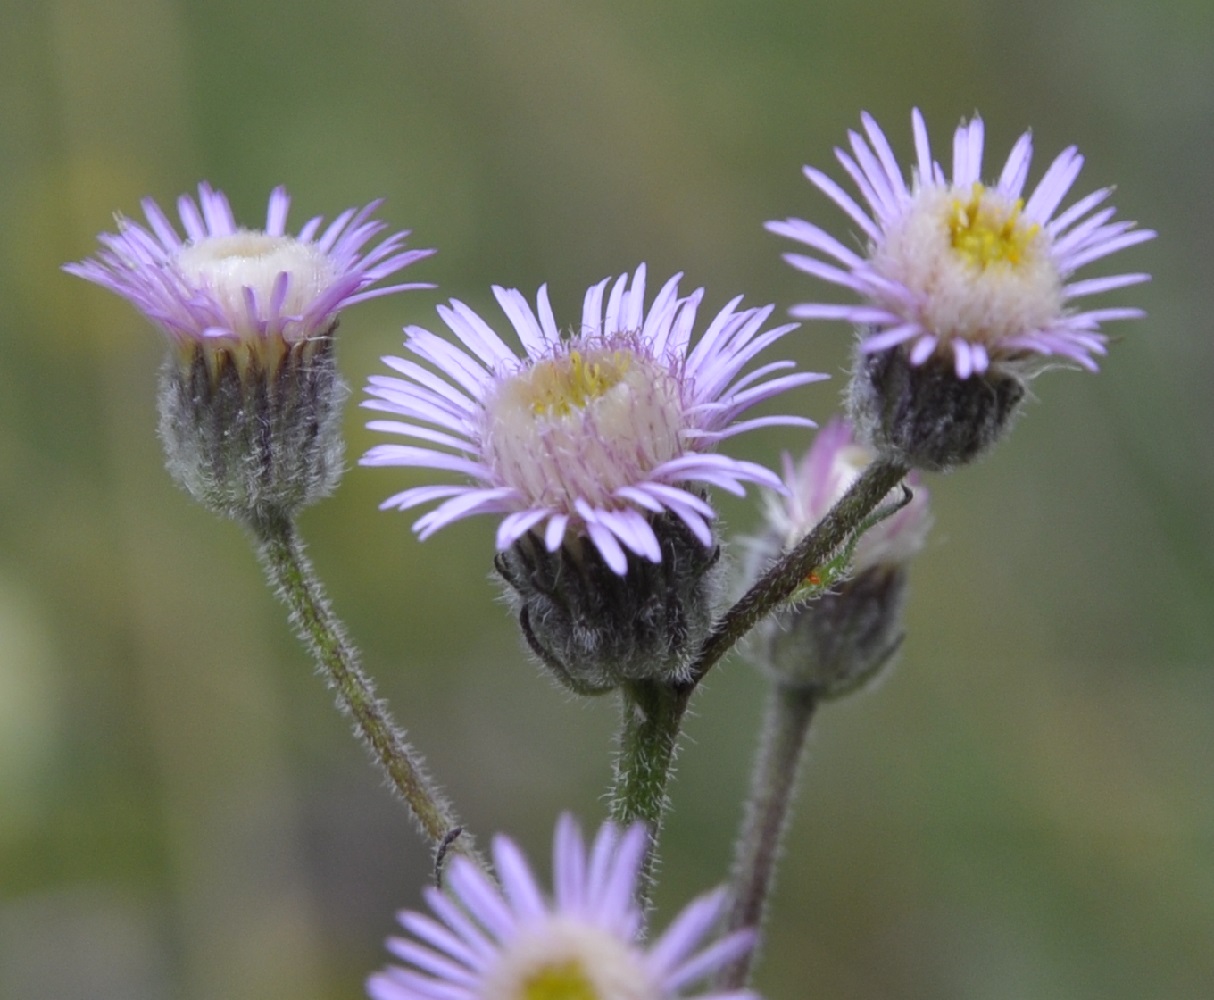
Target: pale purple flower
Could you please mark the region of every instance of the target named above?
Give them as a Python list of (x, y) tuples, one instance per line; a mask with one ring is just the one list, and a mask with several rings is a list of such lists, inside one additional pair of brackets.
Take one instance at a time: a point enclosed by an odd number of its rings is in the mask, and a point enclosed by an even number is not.
[(768, 223), (768, 230), (807, 245), (815, 255), (786, 254), (784, 259), (800, 270), (855, 292), (863, 302), (857, 305), (804, 304), (790, 310), (796, 318), (848, 320), (865, 330), (859, 348), (865, 354), (903, 348), (915, 366), (935, 356), (951, 360), (959, 379), (997, 367), (1036, 370), (1045, 356), (1062, 358), (1093, 371), (1108, 339), (1099, 332), (1100, 323), (1143, 316), (1134, 308), (1076, 309), (1075, 301), (1149, 279), (1143, 272), (1072, 281), (1072, 274), (1085, 265), (1155, 236), (1127, 221), (1112, 221), (1114, 207), (1103, 205), (1113, 189), (1099, 189), (1058, 212), (1082, 167), (1083, 157), (1071, 146), (1057, 156), (1031, 194), (1023, 198), (1032, 152), (1030, 132), (1019, 137), (993, 186), (982, 183), (983, 123), (979, 117), (960, 125), (954, 135), (951, 179), (932, 158), (924, 120), (916, 108), (912, 117), (916, 161), (909, 186), (884, 133), (868, 114), (862, 116), (864, 134), (849, 132), (851, 152), (836, 148), (837, 159), (862, 196), (864, 207), (824, 172), (806, 165), (804, 175), (846, 213), (867, 241), (867, 253), (857, 253), (812, 223), (797, 219)]
[(406, 327), (406, 348), (417, 360), (389, 356), (383, 360), (402, 377), (372, 376), (364, 406), (392, 414), (398, 419), (372, 421), (368, 427), (421, 441), (422, 445), (379, 445), (362, 458), (363, 465), (425, 467), (458, 474), (471, 482), (410, 488), (388, 499), (381, 507), (404, 509), (442, 501), (414, 524), (422, 539), (461, 518), (482, 513), (505, 514), (496, 535), (499, 552), (533, 530), (551, 553), (560, 548), (568, 534), (588, 538), (614, 573), (625, 574), (630, 554), (658, 563), (663, 553), (647, 516), (668, 512), (680, 518), (703, 545), (712, 545), (712, 511), (700, 488), (713, 485), (741, 495), (747, 481), (780, 489), (778, 477), (760, 465), (715, 453), (717, 443), (749, 429), (776, 424), (813, 425), (796, 415), (738, 419), (746, 410), (786, 390), (826, 376), (788, 371), (794, 363), (774, 360), (741, 374), (758, 354), (795, 328), (795, 324), (763, 329), (774, 307), (739, 309), (740, 296), (719, 312), (692, 347), (692, 334), (703, 289), (680, 297), (676, 274), (645, 309), (645, 265), (633, 274), (597, 283), (585, 295), (580, 326), (566, 338), (560, 335), (545, 287), (539, 289), (535, 311), (519, 290), (494, 287), (494, 293), (524, 350), (521, 358), (477, 313), (457, 300), (438, 313), (460, 344), (454, 345), (421, 327)]
[(641, 942), (642, 915), (634, 898), (648, 839), (642, 824), (622, 832), (611, 823), (602, 826), (588, 850), (576, 822), (566, 814), (557, 824), (553, 854), (553, 895), (548, 897), (516, 844), (504, 837), (495, 838), (493, 853), (501, 888), (468, 859), (456, 857), (448, 871), (448, 893), (429, 887), (425, 895), (433, 915), (405, 910), (398, 918), (410, 936), (390, 939), (387, 946), (403, 966), (391, 966), (368, 979), (368, 994), (375, 1000), (547, 1000), (564, 997), (592, 1000), (663, 1000), (694, 995), (700, 1000), (758, 1000), (747, 990), (690, 994), (687, 990), (751, 950), (755, 934), (743, 929), (712, 940), (727, 900), (722, 889), (694, 900), (650, 946)]
[[(786, 494), (765, 494), (768, 524), (784, 549), (791, 549), (820, 522), (877, 456), (873, 451), (857, 442), (851, 425), (843, 418), (834, 418), (818, 432), (811, 447), (799, 462), (784, 454), (784, 481)], [(906, 479), (913, 492), (912, 499), (893, 514), (867, 530), (860, 538), (852, 555), (852, 571), (857, 574), (876, 566), (891, 566), (905, 563), (922, 548), (931, 525), (928, 492), (913, 471)], [(889, 499), (897, 499), (897, 491)]]
[(264, 230), (239, 228), (224, 194), (200, 183), (197, 202), (185, 194), (178, 199), (178, 212), (186, 238), (182, 238), (159, 206), (149, 198), (142, 202), (147, 226), (119, 217), (118, 232), (99, 236), (103, 249), (91, 260), (65, 265), (63, 270), (109, 289), (127, 299), (187, 352), (199, 344), (223, 348), (243, 347), (255, 353), (275, 351), (329, 332), (340, 309), (371, 298), (429, 285), (412, 284), (372, 287), (434, 251), (401, 249), (408, 231), (395, 232), (370, 249), (366, 246), (386, 229), (385, 224), (370, 218), (380, 202), (345, 211), (326, 227), (320, 217), (313, 218), (294, 236), (287, 233), (286, 222), (290, 199), (283, 187), (270, 194)]

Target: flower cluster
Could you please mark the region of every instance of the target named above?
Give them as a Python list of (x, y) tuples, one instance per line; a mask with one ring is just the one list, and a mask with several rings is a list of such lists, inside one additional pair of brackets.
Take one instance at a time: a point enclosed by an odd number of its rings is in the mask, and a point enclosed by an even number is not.
[[(1115, 217), (1106, 187), (1063, 207), (1084, 161), (1073, 146), (1056, 157), (1030, 192), (1031, 136), (1022, 134), (993, 182), (983, 181), (984, 127), (977, 117), (955, 130), (949, 173), (934, 160), (922, 115), (912, 112), (915, 160), (908, 179), (883, 131), (868, 114), (837, 157), (860, 199), (813, 166), (804, 175), (857, 226), (868, 247), (858, 253), (811, 222), (790, 218), (767, 227), (810, 251), (784, 255), (795, 268), (857, 294), (858, 304), (801, 303), (790, 311), (795, 320), (846, 320), (858, 327), (854, 369), (846, 393), (848, 419), (828, 423), (800, 462), (785, 457), (784, 476), (717, 449), (735, 436), (762, 426), (815, 427), (799, 412), (753, 414), (753, 408), (826, 376), (762, 356), (799, 326), (771, 322), (774, 306), (744, 307), (740, 296), (700, 323), (704, 289), (682, 293), (678, 273), (647, 299), (645, 265), (588, 288), (577, 323), (559, 326), (546, 290), (492, 289), (507, 324), (495, 324), (456, 298), (437, 308), (444, 332), (406, 326), (405, 355), (383, 358), (391, 373), (370, 376), (363, 406), (382, 415), (366, 426), (408, 442), (375, 444), (360, 464), (435, 471), (450, 481), (410, 485), (380, 506), (401, 511), (429, 508), (413, 525), (422, 539), (471, 515), (498, 514), (495, 564), (529, 647), (562, 683), (584, 695), (622, 689), (625, 712), (611, 808), (651, 824), (603, 825), (589, 846), (568, 815), (557, 824), (550, 896), (512, 840), (498, 836), (491, 851), (499, 883), (467, 855), (450, 862), (447, 888), (427, 890), (428, 913), (401, 913), (405, 935), (388, 942), (398, 962), (367, 981), (373, 1000), (676, 1000), (706, 981), (745, 983), (755, 930), (717, 931), (759, 923), (790, 789), (788, 761), (772, 753), (771, 782), (760, 765), (733, 887), (697, 898), (652, 945), (642, 941), (649, 864), (683, 712), (704, 671), (757, 622), (751, 650), (773, 683), (775, 711), (801, 711), (796, 748), (816, 702), (845, 694), (876, 675), (900, 647), (908, 564), (930, 530), (927, 494), (913, 470), (946, 470), (976, 459), (1009, 429), (1034, 374), (1057, 362), (1094, 370), (1108, 343), (1101, 324), (1143, 315), (1134, 307), (1083, 308), (1085, 299), (1148, 280), (1139, 271), (1075, 280), (1080, 268), (1155, 236)], [(462, 829), (363, 676), (294, 535), (294, 514), (335, 487), (342, 470), (341, 407), (347, 394), (336, 368), (333, 339), (341, 309), (368, 299), (426, 285), (382, 283), (425, 256), (373, 218), (378, 202), (287, 232), (288, 194), (272, 192), (262, 230), (239, 228), (225, 196), (204, 183), (177, 203), (184, 238), (154, 201), (143, 202), (146, 225), (121, 219), (96, 256), (64, 269), (123, 296), (163, 331), (172, 347), (160, 381), (160, 428), (172, 474), (198, 501), (249, 526), (294, 623), (388, 775), (434, 843), (445, 849)], [(745, 598), (722, 615), (725, 584), (711, 489), (743, 494), (749, 485), (764, 490), (768, 515)], [(701, 1000), (756, 1000), (741, 985), (698, 993)], [(901, 478), (908, 484), (884, 498), (898, 510), (871, 510)]]

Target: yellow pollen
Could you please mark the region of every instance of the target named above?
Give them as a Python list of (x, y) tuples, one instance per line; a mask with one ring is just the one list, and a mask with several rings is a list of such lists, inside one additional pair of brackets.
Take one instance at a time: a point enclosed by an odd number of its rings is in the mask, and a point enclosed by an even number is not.
[(627, 352), (615, 351), (588, 358), (578, 351), (572, 351), (567, 357), (550, 360), (537, 364), (528, 380), (531, 410), (536, 416), (545, 415), (565, 416), (577, 409), (583, 409), (590, 402), (604, 395), (623, 380), (629, 369), (631, 358)]
[(975, 183), (967, 200), (957, 197), (953, 198), (948, 222), (952, 247), (982, 271), (996, 264), (1006, 264), (1014, 267), (1022, 263), (1040, 229), (1037, 223), (1026, 224), (1022, 218), (1023, 200), (1018, 199), (1010, 206), (998, 199), (986, 196), (986, 190), (982, 184)]
[(599, 994), (592, 982), (587, 978), (579, 963), (573, 960), (546, 965), (527, 977), (522, 984), (519, 1000), (600, 1000)]

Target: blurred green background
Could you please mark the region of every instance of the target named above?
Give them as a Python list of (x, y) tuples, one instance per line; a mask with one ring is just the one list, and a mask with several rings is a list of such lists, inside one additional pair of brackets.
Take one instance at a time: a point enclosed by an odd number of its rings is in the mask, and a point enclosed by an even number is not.
[[(149, 194), (165, 206), (206, 178), (229, 193), (240, 219), (258, 225), (273, 185), (292, 191), (292, 223), (385, 196), (383, 218), (441, 253), (408, 272), (441, 288), (362, 305), (342, 318), (341, 366), (355, 389), (447, 295), (498, 316), (488, 285), (551, 286), (559, 319), (572, 323), (587, 285), (647, 260), (656, 282), (681, 269), (714, 310), (739, 291), (754, 303), (843, 298), (785, 266), (762, 221), (799, 214), (847, 237), (847, 220), (800, 177), (802, 162), (832, 167), (831, 149), (867, 108), (909, 156), (909, 107), (922, 106), (941, 154), (957, 121), (981, 110), (993, 165), (1029, 125), (1042, 163), (1073, 142), (1089, 156), (1078, 192), (1116, 183), (1119, 212), (1161, 233), (1116, 264), (1154, 272), (1154, 283), (1105, 300), (1147, 307), (1147, 321), (1124, 324), (1102, 374), (1048, 373), (1018, 429), (982, 466), (931, 483), (938, 526), (915, 568), (904, 659), (881, 687), (819, 714), (758, 981), (771, 999), (1200, 1000), (1214, 996), (1214, 464), (1211, 460), (1214, 286), (1214, 6), (1206, 0), (764, 3), (621, 0), (617, 3), (173, 0), (0, 0), (0, 998), (28, 1000), (315, 1000), (359, 997), (399, 907), (416, 905), (430, 861), (297, 647), (240, 531), (193, 505), (163, 473), (153, 406), (161, 339), (126, 303), (57, 269), (95, 251), (95, 235)], [(303, 517), (313, 556), (380, 685), (475, 831), (509, 830), (544, 864), (557, 812), (601, 818), (616, 707), (563, 695), (530, 664), (489, 576), (492, 522), (467, 522), (419, 545), (405, 516), (376, 512), (378, 500), (427, 476), (352, 467), (336, 496)], [(659, 901), (663, 916), (724, 876), (763, 691), (737, 658), (716, 671), (696, 702), (681, 760)], [(817, 324), (786, 349), (835, 380), (802, 391), (797, 404), (820, 420), (835, 410), (850, 337), (843, 325)], [(738, 450), (767, 463), (809, 439), (793, 431), (748, 435)], [(347, 426), (351, 462), (373, 442), (352, 399)], [(735, 534), (755, 528), (755, 502), (721, 502)]]

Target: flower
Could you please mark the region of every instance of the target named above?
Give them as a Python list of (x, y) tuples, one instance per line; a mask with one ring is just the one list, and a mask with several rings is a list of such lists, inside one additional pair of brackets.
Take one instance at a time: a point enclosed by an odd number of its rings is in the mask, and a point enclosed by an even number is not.
[(120, 294), (163, 330), (176, 350), (162, 370), (159, 397), (160, 429), (170, 473), (193, 497), (216, 513), (255, 525), (285, 517), (331, 492), (342, 472), (341, 405), (348, 393), (336, 369), (333, 336), (340, 309), (367, 299), (425, 285), (373, 286), (434, 251), (401, 249), (408, 232), (398, 232), (365, 250), (386, 226), (370, 218), (379, 203), (345, 211), (321, 232), (322, 220), (314, 217), (293, 237), (285, 232), (290, 198), (281, 187), (271, 192), (264, 231), (238, 228), (225, 195), (201, 183), (197, 202), (183, 195), (177, 206), (187, 239), (182, 239), (159, 207), (149, 198), (142, 203), (148, 227), (120, 217), (117, 232), (99, 236), (103, 248), (95, 258), (63, 266), (65, 271)]
[[(927, 493), (912, 471), (906, 482), (914, 489), (910, 500), (860, 535), (846, 566), (834, 562), (808, 582), (817, 589), (811, 598), (781, 608), (758, 626), (751, 641), (752, 659), (783, 687), (810, 691), (817, 699), (837, 698), (860, 688), (891, 662), (903, 639), (902, 613), (907, 585), (906, 563), (922, 548), (931, 524)], [(764, 566), (794, 546), (821, 521), (877, 455), (858, 443), (851, 424), (836, 417), (821, 430), (803, 459), (796, 464), (785, 454), (784, 471), (785, 494), (766, 493), (767, 532), (753, 542), (749, 575), (756, 578)]]
[(818, 255), (786, 254), (784, 259), (800, 270), (858, 293), (861, 305), (804, 304), (790, 310), (798, 318), (849, 320), (864, 329), (859, 351), (868, 354), (904, 348), (913, 366), (935, 357), (950, 359), (960, 380), (991, 368), (1036, 370), (1044, 357), (1061, 357), (1091, 371), (1097, 367), (1093, 356), (1105, 353), (1106, 337), (1098, 331), (1102, 322), (1143, 316), (1134, 308), (1070, 309), (1072, 301), (1148, 280), (1146, 273), (1129, 273), (1071, 282), (1072, 273), (1087, 264), (1155, 236), (1127, 221), (1111, 221), (1115, 209), (1102, 206), (1112, 189), (1094, 191), (1058, 214), (1058, 208), (1077, 178), (1084, 159), (1073, 146), (1058, 155), (1026, 202), (1022, 196), (1033, 150), (1028, 131), (1017, 140), (993, 187), (981, 183), (984, 127), (980, 117), (960, 125), (954, 134), (952, 179), (932, 159), (924, 120), (917, 109), (911, 114), (917, 160), (909, 188), (884, 133), (868, 114), (862, 116), (865, 136), (850, 131), (851, 153), (836, 148), (836, 156), (867, 204), (867, 211), (825, 173), (806, 165), (804, 175), (846, 213), (868, 239), (867, 255), (855, 253), (814, 224), (798, 219), (767, 223), (768, 230), (807, 245)]
[[(834, 418), (818, 432), (811, 447), (800, 461), (795, 464), (788, 454), (784, 455), (784, 481), (786, 493), (765, 493), (768, 526), (782, 550), (791, 549), (820, 522), (876, 457), (873, 451), (857, 442), (851, 425), (843, 418)], [(913, 489), (912, 499), (893, 514), (868, 529), (859, 539), (851, 558), (851, 569), (854, 575), (880, 565), (890, 566), (905, 563), (921, 550), (931, 525), (927, 491), (913, 473), (906, 480)]]
[(402, 509), (443, 501), (414, 525), (422, 539), (461, 518), (480, 513), (505, 513), (496, 535), (499, 552), (530, 533), (542, 534), (544, 548), (552, 554), (570, 539), (586, 538), (613, 572), (623, 577), (632, 557), (659, 564), (663, 551), (651, 519), (669, 511), (706, 547), (713, 545), (709, 522), (714, 516), (698, 485), (718, 486), (740, 495), (747, 481), (780, 489), (777, 476), (757, 464), (713, 453), (716, 443), (755, 427), (777, 424), (813, 425), (799, 416), (768, 416), (738, 421), (743, 411), (788, 389), (826, 377), (815, 373), (789, 373), (792, 362), (769, 362), (740, 377), (741, 370), (763, 350), (795, 328), (795, 324), (763, 330), (773, 307), (739, 309), (740, 296), (719, 312), (692, 349), (689, 345), (703, 289), (681, 298), (675, 274), (645, 310), (645, 266), (633, 273), (597, 283), (585, 295), (580, 328), (566, 339), (559, 334), (545, 285), (538, 292), (535, 312), (519, 290), (494, 287), (494, 293), (524, 349), (522, 358), (473, 310), (455, 299), (438, 313), (460, 344), (456, 347), (422, 327), (406, 327), (406, 349), (429, 367), (407, 358), (389, 357), (383, 360), (402, 377), (372, 376), (364, 406), (405, 419), (371, 421), (367, 427), (423, 441), (423, 445), (379, 445), (366, 452), (361, 464), (375, 466), (420, 466), (461, 474), (473, 480), (467, 484), (412, 487), (388, 499), (380, 507)]
[(119, 217), (118, 232), (101, 234), (102, 251), (94, 258), (64, 266), (65, 271), (105, 287), (127, 299), (188, 354), (197, 344), (237, 352), (240, 359), (276, 360), (287, 347), (329, 333), (341, 309), (367, 299), (430, 285), (404, 284), (374, 288), (375, 284), (435, 251), (401, 249), (408, 231), (396, 232), (365, 253), (363, 248), (387, 227), (370, 219), (380, 202), (343, 212), (321, 232), (322, 218), (307, 221), (296, 237), (286, 234), (286, 220), (291, 198), (281, 186), (270, 194), (264, 230), (238, 228), (225, 194), (200, 183), (197, 202), (184, 194), (178, 201), (178, 213), (187, 238), (183, 240), (158, 205), (149, 198), (141, 202), (148, 226)]
[[(736, 931), (705, 945), (725, 907), (726, 895), (722, 889), (694, 900), (654, 943), (646, 948), (640, 941), (642, 914), (634, 898), (648, 839), (640, 824), (621, 831), (609, 822), (600, 829), (588, 851), (576, 822), (566, 814), (557, 823), (554, 845), (553, 898), (547, 899), (526, 859), (509, 838), (495, 837), (493, 852), (501, 883), (500, 889), (470, 860), (457, 856), (449, 869), (450, 894), (429, 887), (424, 895), (434, 915), (405, 911), (398, 918), (410, 937), (389, 939), (388, 947), (407, 967), (391, 966), (368, 979), (368, 995), (375, 1000), (663, 1000), (688, 996), (685, 990), (748, 952), (754, 943), (753, 931)], [(750, 991), (698, 994), (700, 1000), (756, 1000)]]

